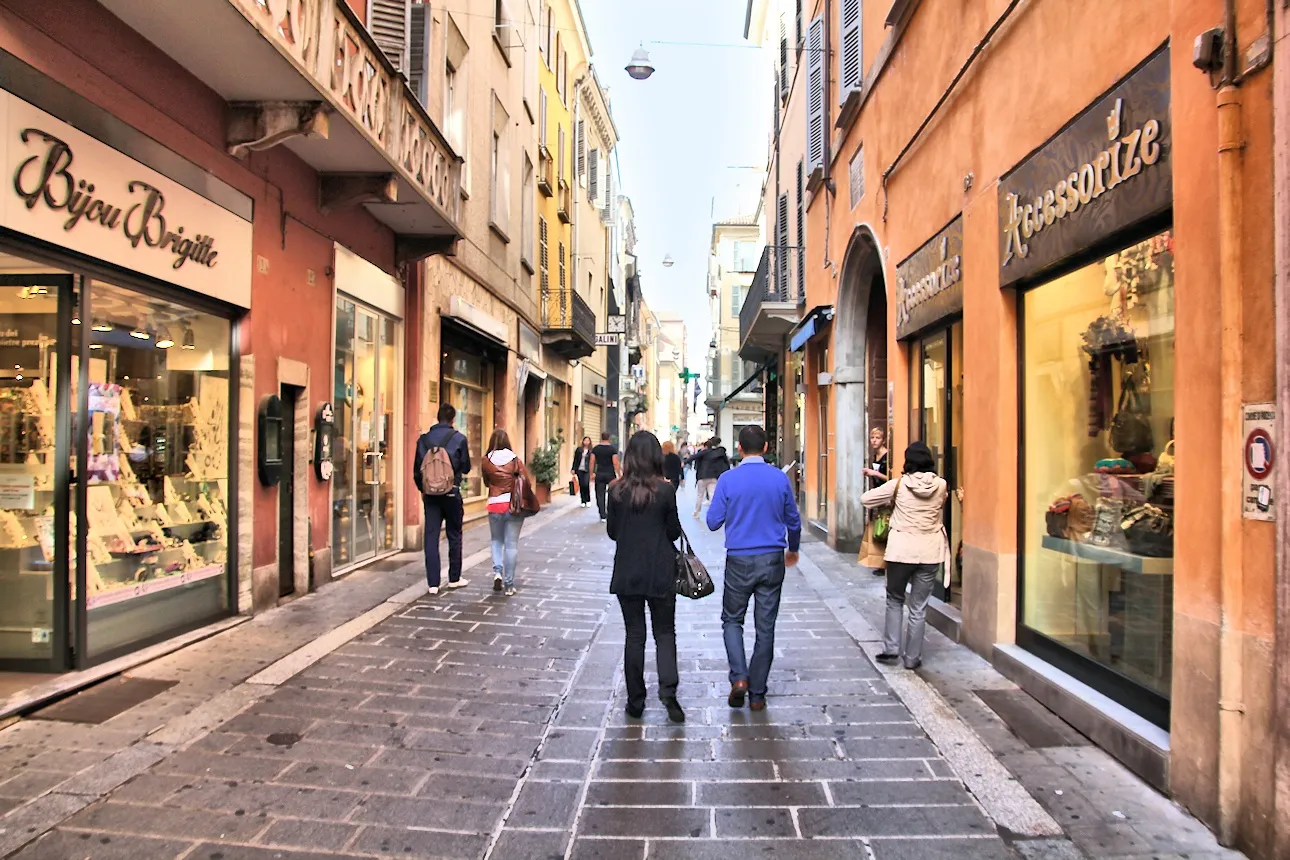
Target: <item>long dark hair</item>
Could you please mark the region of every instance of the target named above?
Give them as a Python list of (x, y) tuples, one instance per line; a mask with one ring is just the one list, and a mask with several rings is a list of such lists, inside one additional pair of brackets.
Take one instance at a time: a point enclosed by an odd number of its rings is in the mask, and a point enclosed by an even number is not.
[(627, 502), (633, 510), (640, 511), (646, 508), (653, 500), (663, 480), (663, 460), (661, 446), (656, 436), (648, 431), (639, 431), (632, 436), (627, 446), (623, 463), (623, 476), (611, 488), (616, 501)]

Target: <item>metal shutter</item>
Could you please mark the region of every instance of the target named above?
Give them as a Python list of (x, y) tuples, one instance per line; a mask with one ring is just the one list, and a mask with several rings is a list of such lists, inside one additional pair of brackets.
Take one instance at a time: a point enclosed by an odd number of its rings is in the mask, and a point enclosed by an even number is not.
[(599, 444), (600, 438), (603, 428), (603, 410), (601, 406), (585, 400), (583, 405), (584, 435), (592, 438), (594, 444)]
[(377, 44), (386, 55), (397, 70), (404, 72), (407, 68), (406, 56), (410, 19), (410, 0), (370, 0), (368, 28)]

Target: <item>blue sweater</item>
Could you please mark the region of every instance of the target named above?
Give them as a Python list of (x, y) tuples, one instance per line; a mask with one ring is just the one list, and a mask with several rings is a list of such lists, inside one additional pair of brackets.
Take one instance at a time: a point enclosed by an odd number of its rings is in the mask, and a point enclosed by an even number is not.
[(785, 550), (797, 552), (800, 544), (801, 520), (789, 479), (781, 470), (768, 464), (760, 457), (745, 457), (739, 466), (721, 476), (707, 514), (706, 524), (714, 532), (724, 525), (727, 555), (738, 556), (758, 555)]

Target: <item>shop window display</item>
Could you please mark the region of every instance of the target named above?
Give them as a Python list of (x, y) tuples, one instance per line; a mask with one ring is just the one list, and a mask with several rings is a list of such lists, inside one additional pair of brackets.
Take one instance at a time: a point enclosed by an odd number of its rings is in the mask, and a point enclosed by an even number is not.
[[(83, 374), (73, 362), (73, 387), (85, 378), (87, 419), (84, 529), (89, 650), (95, 654), (108, 652), (227, 609), (229, 422), (229, 321), (95, 280), (90, 286), (89, 360)], [(165, 598), (166, 612), (155, 612), (155, 603)]]
[(482, 359), (456, 350), (448, 350), (444, 359), (443, 373), (451, 404), (457, 409), (456, 429), (467, 438), (472, 459), (472, 472), (466, 476), (462, 489), (463, 499), (468, 500), (484, 498), (484, 488), (478, 463), (483, 454), (487, 438), (491, 431), (492, 398), (490, 389), (493, 370), (491, 365)]
[(395, 418), (398, 385), (397, 372), (399, 325), (395, 320), (343, 296), (336, 297), (334, 403), (336, 424), (333, 445), (332, 522), (334, 562), (338, 569), (363, 562), (398, 548), (396, 477), (398, 473)]
[(1172, 234), (1163, 233), (1024, 293), (1024, 496), (1023, 627), (1108, 669), (1166, 701), (1170, 695), (1173, 577), (1174, 439), (1174, 298)]
[[(53, 655), (53, 631), (55, 623), (55, 477), (57, 454), (55, 449), (58, 306), (62, 291), (57, 283), (71, 284), (71, 276), (64, 274), (38, 286), (0, 286), (0, 659), (11, 661), (49, 661)], [(3, 256), (6, 270), (32, 271), (35, 267)]]

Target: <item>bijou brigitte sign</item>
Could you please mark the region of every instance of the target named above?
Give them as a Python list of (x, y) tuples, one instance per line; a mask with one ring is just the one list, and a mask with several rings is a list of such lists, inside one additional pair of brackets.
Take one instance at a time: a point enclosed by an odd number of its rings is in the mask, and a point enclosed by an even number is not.
[(251, 267), (251, 224), (197, 194), (17, 98), (4, 93), (6, 120), (2, 151), (10, 173), (8, 193), (1, 194), (0, 221), (9, 228), (244, 307), (249, 307)]

